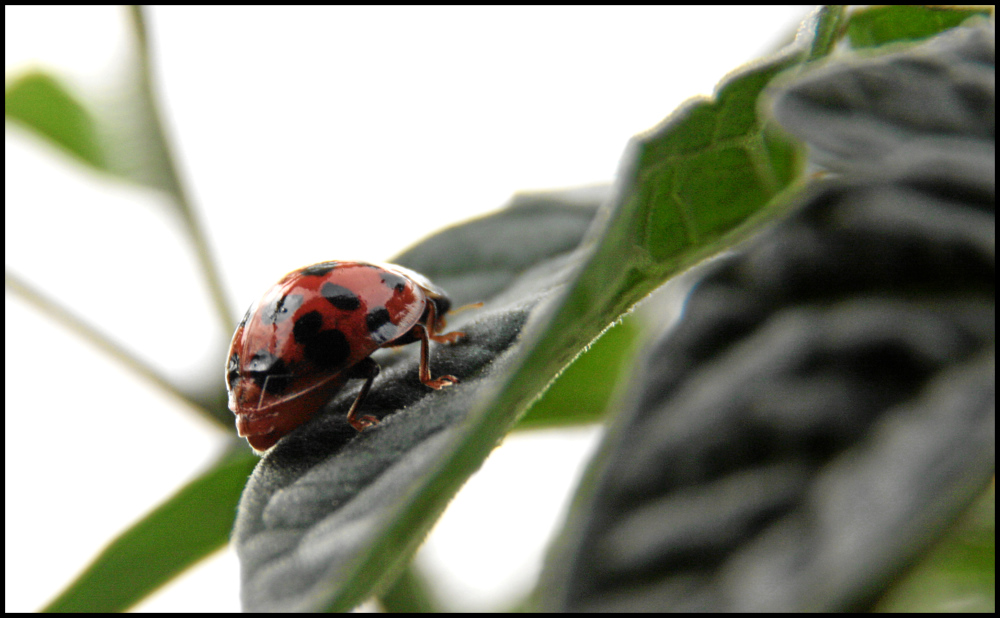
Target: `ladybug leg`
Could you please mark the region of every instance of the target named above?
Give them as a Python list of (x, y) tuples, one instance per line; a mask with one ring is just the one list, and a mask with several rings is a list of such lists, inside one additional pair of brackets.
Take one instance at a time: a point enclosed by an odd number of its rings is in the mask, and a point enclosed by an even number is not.
[(380, 372), (380, 366), (373, 360), (369, 357), (352, 367), (349, 377), (354, 378), (366, 378), (365, 382), (347, 414), (347, 421), (353, 428), (359, 432), (368, 427), (378, 424), (379, 420), (374, 416), (370, 415), (366, 415), (359, 417), (357, 413), (361, 404), (368, 394), (375, 378)]
[[(416, 324), (412, 330), (420, 339), (421, 343), (421, 347), (419, 371), (419, 379), (425, 385), (437, 390), (450, 385), (457, 383), (458, 379), (454, 376), (448, 375), (441, 376), (435, 380), (431, 378), (429, 366), (429, 339), (432, 338), (428, 333), (427, 328), (420, 324)], [(462, 336), (462, 333), (451, 333), (448, 335), (457, 335)]]
[[(427, 328), (430, 332), (426, 332), (424, 339), (429, 338), (440, 343), (453, 343), (465, 335), (465, 333), (457, 331), (444, 334), (436, 334), (446, 327), (446, 320), (444, 316), (437, 317), (436, 312), (436, 307), (432, 301), (428, 306), (427, 316), (426, 320)], [(422, 367), (426, 364), (422, 363)]]

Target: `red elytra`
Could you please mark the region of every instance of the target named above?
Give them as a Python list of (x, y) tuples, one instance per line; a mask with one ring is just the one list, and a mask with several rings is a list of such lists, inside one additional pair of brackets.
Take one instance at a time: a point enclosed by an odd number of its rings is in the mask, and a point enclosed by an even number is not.
[(360, 262), (323, 262), (288, 273), (250, 308), (237, 328), (229, 350), (226, 379), (230, 410), (234, 411), (238, 433), (257, 451), (264, 451), (311, 417), (340, 390), (349, 378), (366, 380), (346, 417), (357, 432), (380, 421), (373, 416), (357, 414), (380, 368), (370, 355), (381, 347), (397, 346), (421, 341), (419, 381), (435, 390), (459, 382), (454, 376), (431, 377), (429, 366), (429, 340), (451, 343), (463, 336), (461, 332), (439, 334), (445, 327), (444, 315), (452, 305), (444, 291), (416, 272), (395, 265)]

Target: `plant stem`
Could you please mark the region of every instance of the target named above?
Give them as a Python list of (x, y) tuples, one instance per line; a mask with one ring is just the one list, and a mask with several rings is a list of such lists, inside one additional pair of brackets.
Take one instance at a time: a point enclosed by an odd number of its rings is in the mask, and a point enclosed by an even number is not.
[(214, 410), (216, 406), (184, 390), (163, 376), (154, 368), (115, 343), (111, 339), (89, 324), (9, 271), (5, 270), (5, 289), (14, 293), (54, 320), (160, 388), (176, 397), (203, 417), (208, 418), (228, 432), (232, 432), (232, 423), (228, 415), (224, 418)]
[(153, 86), (149, 39), (142, 6), (133, 5), (128, 8), (137, 41), (138, 64), (141, 93), (148, 108), (148, 119), (151, 124), (151, 129), (157, 138), (164, 154), (163, 161), (168, 175), (169, 189), (176, 202), (177, 207), (188, 230), (209, 289), (211, 297), (224, 332), (230, 332), (234, 326), (236, 315), (225, 294), (221, 279), (205, 234), (182, 182), (174, 158), (172, 148), (163, 125)]

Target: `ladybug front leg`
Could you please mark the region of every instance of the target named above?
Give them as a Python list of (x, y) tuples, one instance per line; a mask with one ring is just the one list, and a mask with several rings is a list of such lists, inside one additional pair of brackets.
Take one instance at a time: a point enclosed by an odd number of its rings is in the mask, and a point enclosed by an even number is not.
[(447, 386), (455, 384), (459, 381), (456, 377), (449, 375), (441, 376), (436, 379), (431, 378), (429, 366), (429, 336), (426, 328), (422, 324), (418, 324), (413, 327), (412, 332), (421, 339), (421, 347), (419, 371), (419, 378), (422, 383), (437, 390)]
[(428, 330), (426, 336), (435, 341), (441, 343), (452, 343), (465, 336), (464, 332), (455, 331), (450, 333), (439, 334), (446, 326), (446, 320), (444, 316), (437, 316), (437, 306), (432, 302), (427, 303), (427, 313), (425, 322)]
[(380, 420), (371, 414), (358, 417), (357, 413), (361, 404), (368, 394), (375, 378), (380, 372), (380, 366), (372, 359), (368, 357), (350, 369), (349, 378), (365, 378), (366, 380), (353, 404), (347, 414), (347, 422), (359, 432), (368, 427), (378, 424)]

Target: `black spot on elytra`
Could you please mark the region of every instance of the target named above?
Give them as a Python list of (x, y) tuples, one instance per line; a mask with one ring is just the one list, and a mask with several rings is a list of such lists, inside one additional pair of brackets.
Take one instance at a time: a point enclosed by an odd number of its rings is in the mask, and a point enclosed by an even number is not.
[(366, 316), (366, 325), (370, 334), (375, 342), (380, 345), (392, 339), (396, 336), (398, 329), (391, 321), (390, 315), (388, 311), (385, 307), (378, 307), (370, 311)]
[(276, 356), (266, 351), (258, 351), (250, 360), (246, 368), (254, 382), (268, 394), (281, 394), (291, 382), (292, 375), (284, 361)]
[(299, 274), (302, 276), (323, 276), (333, 270), (338, 266), (338, 262), (334, 261), (330, 261), (328, 262), (324, 262), (312, 265), (302, 269)]
[(332, 369), (345, 365), (351, 355), (351, 348), (346, 336), (340, 331), (335, 328), (314, 333), (304, 344), (304, 355), (310, 361), (320, 367)]
[(265, 324), (274, 324), (282, 322), (290, 317), (302, 304), (304, 299), (302, 295), (298, 294), (288, 294), (278, 299), (261, 310), (261, 321)]
[(352, 311), (358, 309), (361, 303), (357, 295), (348, 288), (328, 282), (321, 286), (320, 292), (333, 306), (339, 309), (347, 311)]
[(304, 344), (311, 340), (321, 330), (323, 321), (322, 316), (319, 311), (311, 311), (297, 319), (293, 327), (293, 336), (296, 342), (300, 344)]
[(381, 279), (384, 285), (397, 292), (401, 292), (406, 287), (406, 279), (399, 275), (384, 270), (381, 275)]
[(332, 369), (347, 363), (351, 353), (351, 348), (346, 336), (340, 330), (334, 329), (322, 330), (323, 320), (320, 311), (312, 311), (298, 318), (293, 328), (293, 336), (296, 342), (303, 346), (303, 353), (307, 360), (320, 367)]
[(226, 379), (227, 388), (232, 388), (233, 385), (239, 377), (239, 354), (234, 352), (230, 357), (227, 364)]

